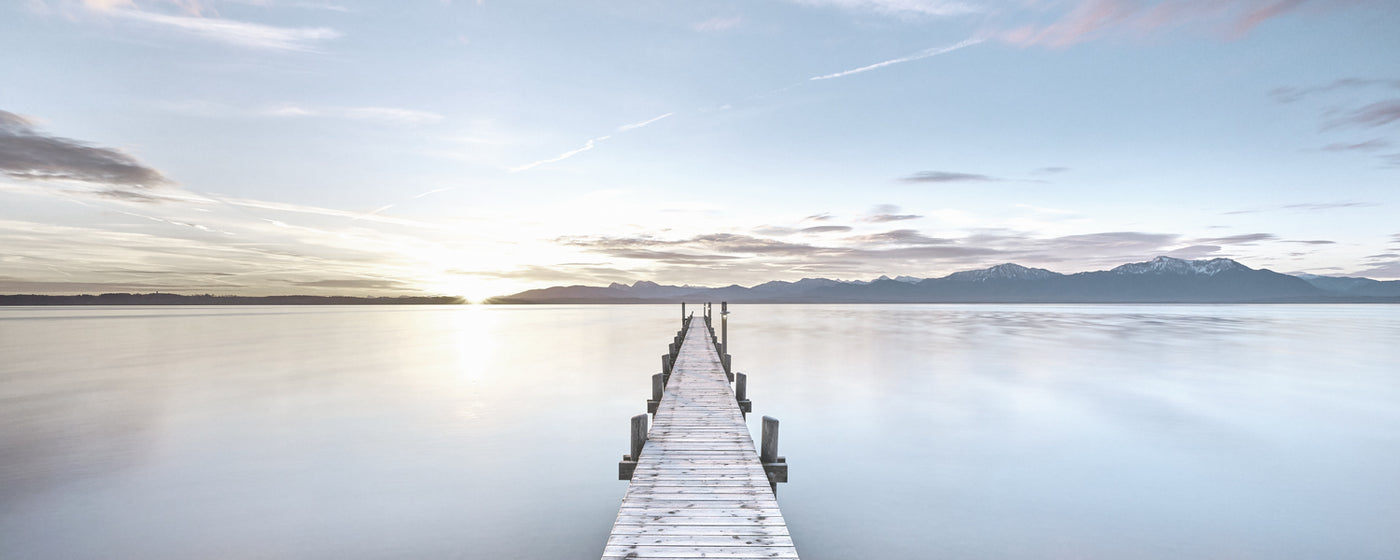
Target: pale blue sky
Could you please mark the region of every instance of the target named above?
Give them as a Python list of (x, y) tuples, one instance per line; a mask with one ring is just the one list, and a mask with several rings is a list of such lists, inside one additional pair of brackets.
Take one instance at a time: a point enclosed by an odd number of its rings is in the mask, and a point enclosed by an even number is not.
[(356, 2), (273, 0), (27, 0), (0, 8), (0, 292), (449, 293), (476, 297), (553, 284), (649, 281), (714, 285), (819, 276), (859, 280), (884, 274), (928, 277), (1010, 261), (1065, 272), (1100, 269), (1164, 254), (1193, 258), (1232, 257), (1254, 268), (1400, 279), (1400, 4), (1389, 1), (1228, 0), (823, 0), (752, 2)]

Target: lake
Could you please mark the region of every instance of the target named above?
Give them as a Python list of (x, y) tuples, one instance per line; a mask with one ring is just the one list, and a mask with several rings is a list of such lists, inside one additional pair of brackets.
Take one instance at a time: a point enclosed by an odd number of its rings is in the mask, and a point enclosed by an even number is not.
[[(761, 415), (780, 417), (791, 482), (779, 487), (779, 501), (803, 559), (967, 559), (1398, 558), (1400, 546), (1400, 307), (1379, 305), (735, 305), (728, 325), (735, 370), (748, 373), (754, 435)], [(680, 322), (679, 306), (103, 307), (0, 308), (0, 559), (355, 558), (587, 559), (599, 557), (627, 483), (616, 480), (617, 462), (628, 449), (628, 417), (645, 411), (651, 378)]]

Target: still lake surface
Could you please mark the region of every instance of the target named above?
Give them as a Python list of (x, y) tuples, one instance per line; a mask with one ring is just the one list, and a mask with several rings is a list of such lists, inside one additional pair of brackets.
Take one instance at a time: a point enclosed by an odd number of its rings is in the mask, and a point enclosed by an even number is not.
[[(762, 414), (782, 419), (781, 453), (789, 458), (792, 482), (779, 487), (779, 501), (804, 559), (967, 559), (1400, 558), (1400, 306), (1018, 305), (740, 305), (731, 307), (730, 336), (735, 369), (749, 374), (753, 433)], [(645, 411), (650, 379), (680, 321), (677, 306), (183, 307), (0, 308), (0, 559), (366, 558), (589, 559), (599, 556), (627, 484), (616, 480), (616, 462), (626, 452), (629, 416)]]

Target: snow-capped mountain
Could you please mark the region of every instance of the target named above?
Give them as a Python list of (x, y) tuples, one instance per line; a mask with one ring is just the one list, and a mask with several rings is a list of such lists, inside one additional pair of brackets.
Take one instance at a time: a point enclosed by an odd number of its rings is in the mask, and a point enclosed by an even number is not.
[(943, 278), (944, 280), (978, 282), (985, 282), (991, 280), (1040, 280), (1062, 275), (1048, 270), (1036, 268), (1030, 268), (1011, 263), (1006, 263), (993, 266), (986, 269), (959, 272), (951, 274)]
[(1163, 256), (1159, 256), (1147, 262), (1124, 264), (1109, 271), (1118, 274), (1189, 274), (1213, 276), (1222, 272), (1231, 271), (1249, 271), (1253, 270), (1233, 260), (1225, 258), (1219, 258), (1207, 260), (1194, 260), (1190, 261)]

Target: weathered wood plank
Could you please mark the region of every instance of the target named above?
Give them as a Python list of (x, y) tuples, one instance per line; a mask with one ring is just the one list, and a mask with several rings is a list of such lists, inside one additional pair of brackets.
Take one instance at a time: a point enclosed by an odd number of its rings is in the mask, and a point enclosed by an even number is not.
[(789, 547), (793, 545), (791, 537), (787, 535), (697, 535), (614, 533), (607, 543), (610, 547), (633, 545), (653, 547), (668, 546), (697, 547), (773, 546)]
[(795, 548), (788, 546), (707, 547), (701, 546), (607, 546), (604, 551), (603, 558), (751, 558), (798, 559)]

